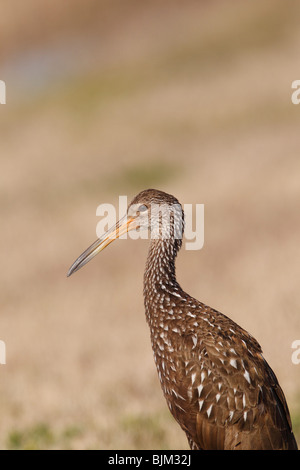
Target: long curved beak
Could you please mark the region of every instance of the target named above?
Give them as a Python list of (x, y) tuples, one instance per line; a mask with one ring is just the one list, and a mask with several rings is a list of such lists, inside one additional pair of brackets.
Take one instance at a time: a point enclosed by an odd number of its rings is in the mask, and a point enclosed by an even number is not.
[(82, 253), (71, 266), (67, 274), (67, 278), (70, 276), (81, 268), (111, 243), (122, 235), (138, 227), (136, 223), (136, 217), (131, 217), (127, 218), (127, 215), (126, 215), (121, 219), (112, 227), (100, 238), (96, 240), (93, 244)]

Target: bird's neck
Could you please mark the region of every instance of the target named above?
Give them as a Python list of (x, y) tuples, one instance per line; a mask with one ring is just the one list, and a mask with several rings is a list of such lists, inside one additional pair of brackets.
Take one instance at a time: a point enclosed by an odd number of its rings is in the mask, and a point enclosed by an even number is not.
[(182, 290), (177, 281), (176, 282), (175, 265), (175, 259), (180, 248), (181, 244), (181, 240), (172, 239), (166, 240), (156, 239), (158, 240), (151, 240), (144, 276), (144, 299), (147, 321), (151, 324), (151, 317), (155, 316), (158, 312), (161, 316), (163, 304), (165, 306), (169, 297), (173, 294), (178, 296)]

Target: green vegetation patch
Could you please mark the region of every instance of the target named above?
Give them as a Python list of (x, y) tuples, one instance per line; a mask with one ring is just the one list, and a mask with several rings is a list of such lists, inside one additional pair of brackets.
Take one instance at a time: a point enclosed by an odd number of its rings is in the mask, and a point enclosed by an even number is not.
[(8, 434), (7, 443), (7, 449), (12, 450), (42, 450), (54, 448), (65, 449), (71, 449), (73, 441), (82, 435), (82, 431), (80, 427), (76, 426), (68, 426), (60, 432), (56, 433), (52, 430), (48, 424), (44, 423), (39, 423), (22, 430), (13, 430)]

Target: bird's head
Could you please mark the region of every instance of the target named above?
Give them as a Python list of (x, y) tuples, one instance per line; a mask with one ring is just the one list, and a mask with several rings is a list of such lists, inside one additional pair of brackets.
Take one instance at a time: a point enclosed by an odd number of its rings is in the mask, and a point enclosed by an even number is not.
[(149, 189), (141, 192), (132, 200), (128, 207), (126, 215), (122, 218), (101, 237), (98, 239), (77, 258), (70, 268), (67, 275), (69, 276), (78, 270), (86, 264), (113, 241), (122, 235), (132, 230), (147, 231), (150, 235), (151, 239), (168, 240), (178, 240), (179, 246), (181, 245), (184, 225), (184, 215), (181, 205), (175, 197), (159, 190)]

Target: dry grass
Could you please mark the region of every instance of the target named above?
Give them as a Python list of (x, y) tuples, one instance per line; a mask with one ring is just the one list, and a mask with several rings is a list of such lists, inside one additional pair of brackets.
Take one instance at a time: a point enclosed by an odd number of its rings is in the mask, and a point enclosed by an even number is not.
[[(294, 2), (264, 1), (237, 6), (236, 2), (213, 2), (211, 6), (193, 1), (141, 8), (117, 16), (118, 28), (109, 15), (114, 27), (98, 31), (96, 19), (89, 34), (74, 21), (66, 30), (66, 38), (59, 36), (62, 46), (79, 31), (87, 48), (67, 48), (67, 62), (74, 65), (41, 86), (38, 93), (27, 86), (14, 70), (21, 70), (7, 62), (4, 68), (9, 91), (8, 104), (0, 108), (1, 140), (0, 204), (2, 217), (1, 236), (1, 298), (0, 337), (7, 345), (7, 364), (0, 369), (0, 448), (124, 448), (188, 448), (185, 437), (168, 412), (158, 383), (143, 311), (142, 275), (148, 244), (140, 240), (115, 243), (90, 265), (70, 279), (66, 279), (66, 271), (73, 260), (95, 238), (96, 208), (101, 202), (117, 203), (119, 194), (127, 194), (129, 198), (143, 188), (154, 187), (173, 193), (184, 203), (205, 203), (205, 245), (201, 252), (184, 251), (179, 255), (177, 273), (182, 286), (194, 296), (229, 315), (257, 338), (286, 393), (299, 439), (300, 429), (300, 367), (291, 363), (291, 342), (300, 337), (299, 264), (299, 213), (300, 181), (299, 136), (300, 108), (291, 104), (291, 82), (297, 78), (300, 35), (296, 20), (300, 7)], [(33, 80), (41, 72), (28, 66), (27, 72)], [(14, 36), (14, 48), (22, 41)], [(36, 36), (42, 45), (43, 34)]]

